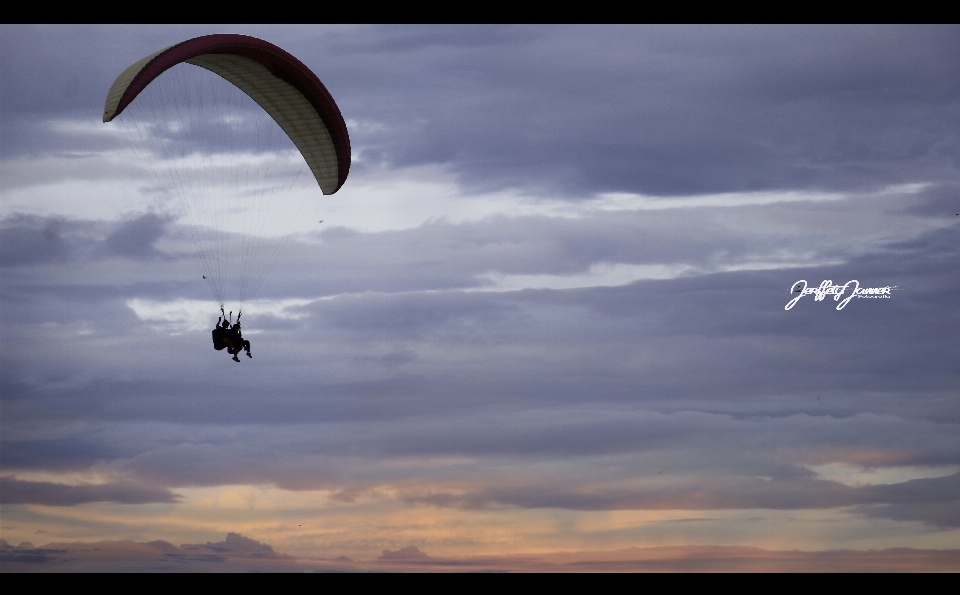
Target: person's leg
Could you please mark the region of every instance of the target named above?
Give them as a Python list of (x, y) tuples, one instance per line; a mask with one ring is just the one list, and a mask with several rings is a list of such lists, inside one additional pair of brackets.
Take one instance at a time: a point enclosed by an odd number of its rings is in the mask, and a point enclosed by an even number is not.
[(245, 340), (243, 346), (246, 352), (246, 354), (248, 358), (252, 358), (252, 356), (250, 350), (250, 342), (247, 340)]

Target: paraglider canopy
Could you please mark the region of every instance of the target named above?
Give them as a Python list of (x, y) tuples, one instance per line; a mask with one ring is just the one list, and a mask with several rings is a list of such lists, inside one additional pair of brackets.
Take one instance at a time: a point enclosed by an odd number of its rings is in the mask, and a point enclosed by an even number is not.
[(347, 127), (337, 105), (317, 76), (293, 55), (264, 40), (237, 34), (214, 34), (187, 40), (152, 54), (131, 65), (118, 76), (107, 94), (102, 120), (116, 130), (131, 151), (124, 156), (154, 178), (137, 190), (159, 208), (176, 216), (182, 227), (170, 237), (191, 242), (203, 277), (220, 305), (235, 303), (239, 309), (256, 294), (266, 277), (278, 270), (280, 258), (298, 235), (315, 230), (303, 224), (319, 220), (318, 185), (323, 194), (335, 194), (345, 183), (352, 159)]
[(351, 159), (349, 138), (345, 122), (334, 100), (316, 75), (295, 57), (275, 45), (257, 38), (235, 34), (216, 34), (191, 39), (152, 54), (130, 66), (117, 78), (109, 91), (102, 120), (108, 123), (121, 113), (151, 81), (173, 66), (185, 62), (214, 72), (246, 93), (273, 118), (299, 150), (324, 194), (333, 194), (342, 186), (348, 175)]

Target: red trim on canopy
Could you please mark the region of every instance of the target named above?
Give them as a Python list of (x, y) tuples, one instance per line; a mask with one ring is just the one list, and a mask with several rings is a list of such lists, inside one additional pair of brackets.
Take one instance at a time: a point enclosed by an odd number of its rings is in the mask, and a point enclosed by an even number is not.
[(338, 160), (338, 190), (346, 180), (351, 162), (351, 153), (348, 131), (341, 113), (332, 97), (316, 75), (293, 55), (270, 43), (254, 37), (236, 34), (214, 34), (188, 40), (174, 46), (155, 57), (135, 76), (122, 95), (113, 116), (118, 116), (150, 82), (169, 68), (202, 54), (228, 54), (242, 56), (258, 62), (283, 81), (295, 87), (314, 107), (333, 138)]

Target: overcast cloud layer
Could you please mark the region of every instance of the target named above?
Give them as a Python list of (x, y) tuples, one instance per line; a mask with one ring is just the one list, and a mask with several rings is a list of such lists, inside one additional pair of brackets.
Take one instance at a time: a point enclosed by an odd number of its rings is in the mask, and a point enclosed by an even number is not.
[[(3, 27), (0, 31), (0, 490), (7, 543), (118, 540), (212, 543), (235, 531), (292, 555), (367, 560), (414, 545), (439, 557), (700, 544), (810, 550), (913, 548), (956, 549), (960, 543), (960, 214), (960, 29), (952, 27), (230, 27), (268, 40), (296, 55), (322, 78), (349, 123), (354, 159), (346, 186), (290, 227), (296, 234), (243, 314), (254, 357), (236, 364), (209, 346), (218, 311), (194, 258), (191, 229), (147, 168), (100, 118), (105, 91), (123, 68), (162, 47), (221, 29), (205, 27)], [(853, 298), (846, 306), (789, 291), (798, 280), (890, 288), (889, 297)]]

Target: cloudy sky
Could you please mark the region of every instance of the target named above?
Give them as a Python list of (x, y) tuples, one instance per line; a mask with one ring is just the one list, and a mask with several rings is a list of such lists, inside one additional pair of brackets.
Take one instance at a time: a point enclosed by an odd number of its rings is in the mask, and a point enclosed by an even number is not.
[[(43, 27), (3, 25), (0, 34), (0, 487), (3, 540), (10, 544), (118, 541), (218, 544), (227, 534), (299, 559), (375, 560), (386, 550), (446, 557), (522, 555), (669, 546), (722, 546), (804, 551), (960, 548), (960, 31), (957, 27), (648, 27), (574, 26)], [(243, 311), (254, 357), (237, 364), (211, 348), (209, 332), (220, 313), (193, 251), (189, 221), (158, 167), (190, 168), (171, 155), (149, 152), (100, 119), (106, 92), (124, 67), (188, 37), (234, 31), (263, 38), (293, 53), (317, 74), (337, 101), (350, 130), (354, 161), (346, 185), (332, 197), (302, 186), (277, 196), (310, 197), (312, 211), (282, 216), (287, 246)], [(888, 297), (839, 302), (789, 292), (796, 281), (892, 288)], [(241, 138), (228, 152), (198, 141), (187, 151), (208, 174), (218, 158), (282, 160), (283, 154), (252, 150)]]

